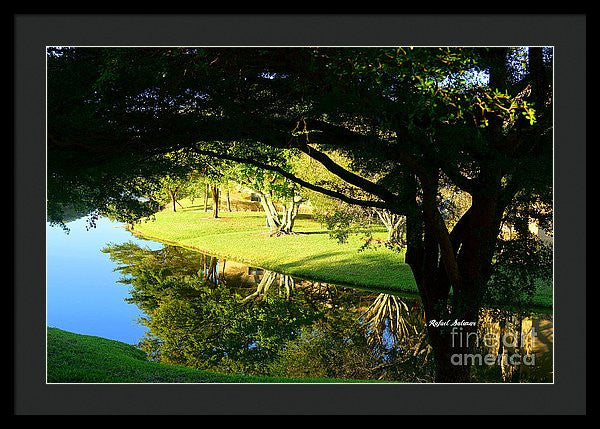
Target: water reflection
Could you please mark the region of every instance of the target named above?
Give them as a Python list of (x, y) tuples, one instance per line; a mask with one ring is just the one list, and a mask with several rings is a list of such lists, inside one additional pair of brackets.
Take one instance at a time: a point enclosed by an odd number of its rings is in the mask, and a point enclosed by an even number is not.
[[(257, 286), (254, 292), (242, 299), (242, 302), (252, 301), (250, 300), (260, 301), (265, 300), (267, 295), (271, 289), (271, 286), (275, 284), (279, 296), (289, 300), (291, 295), (295, 290), (295, 280), (291, 276), (270, 271), (263, 271), (262, 277), (260, 280), (256, 279)], [(257, 273), (255, 276), (258, 277)]]
[(495, 357), (496, 365), (479, 366), (479, 377), (485, 380), (490, 379), (495, 380), (500, 379), (504, 382), (551, 382), (553, 372), (552, 368), (553, 346), (553, 327), (551, 316), (532, 315), (525, 312), (517, 312), (494, 309), (482, 309), (480, 313), (478, 338), (482, 339), (479, 345), (481, 352)]
[(406, 301), (395, 295), (381, 293), (375, 297), (373, 301), (363, 313), (362, 320), (367, 329), (368, 339), (371, 344), (387, 345), (389, 349), (397, 345), (401, 345), (415, 356), (420, 356), (426, 363), (432, 350), (426, 339), (425, 319), (423, 311), (418, 300)]
[[(419, 300), (383, 293), (378, 294), (319, 282), (312, 282), (171, 246), (156, 250), (144, 249), (133, 243), (108, 246), (106, 250), (122, 275), (121, 282), (132, 286), (129, 301), (136, 304), (147, 315), (140, 321), (149, 329), (139, 346), (154, 360), (218, 372), (289, 377), (326, 377), (415, 382), (433, 382), (433, 360), (427, 339), (424, 315)], [(473, 365), (473, 382), (552, 382), (552, 323), (549, 317), (486, 309), (481, 312), (478, 337), (487, 340), (478, 342), (476, 351), (479, 355), (498, 357), (497, 363)], [(508, 358), (515, 355), (535, 355), (535, 365), (516, 365)], [(492, 337), (507, 338), (512, 336), (520, 339), (513, 341), (492, 341)]]

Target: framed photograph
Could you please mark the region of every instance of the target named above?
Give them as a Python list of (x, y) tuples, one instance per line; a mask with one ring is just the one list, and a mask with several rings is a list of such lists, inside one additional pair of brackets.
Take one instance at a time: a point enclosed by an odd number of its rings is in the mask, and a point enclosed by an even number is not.
[[(15, 234), (15, 414), (585, 414), (585, 355), (572, 352), (585, 343), (585, 15), (16, 15), (15, 20)], [(515, 405), (514, 394), (529, 399)]]

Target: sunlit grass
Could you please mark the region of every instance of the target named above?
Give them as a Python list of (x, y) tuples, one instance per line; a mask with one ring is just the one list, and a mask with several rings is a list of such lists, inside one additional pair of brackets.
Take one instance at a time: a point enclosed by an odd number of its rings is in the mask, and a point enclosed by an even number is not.
[[(186, 247), (227, 259), (311, 280), (344, 285), (356, 286), (378, 291), (393, 291), (417, 294), (418, 290), (409, 266), (404, 263), (404, 252), (396, 252), (381, 246), (360, 250), (365, 241), (364, 234), (353, 234), (343, 245), (330, 237), (326, 229), (309, 215), (299, 215), (294, 230), (299, 234), (286, 236), (270, 237), (265, 224), (265, 215), (261, 212), (233, 212), (221, 211), (219, 219), (212, 219), (210, 211), (206, 212), (198, 205), (191, 205), (185, 199), (177, 212), (165, 211), (157, 213), (153, 219), (148, 219), (134, 226), (134, 232), (144, 237)], [(532, 306), (551, 307), (553, 300), (552, 285), (550, 281), (539, 281), (532, 302)], [(384, 239), (386, 234), (383, 227), (372, 230), (373, 239)]]
[[(352, 235), (346, 243), (341, 244), (331, 238), (325, 229), (308, 215), (299, 215), (294, 228), (297, 234), (288, 236), (270, 237), (266, 228), (264, 214), (260, 212), (221, 212), (219, 219), (213, 219), (210, 212), (205, 212), (198, 207), (191, 207), (177, 212), (165, 211), (156, 214), (155, 219), (136, 224), (134, 231), (146, 237), (184, 246), (227, 259), (316, 281), (372, 287), (413, 292), (418, 292), (410, 268), (404, 262), (404, 254), (381, 247), (375, 247), (359, 251), (366, 239), (360, 234)], [(385, 238), (385, 232), (380, 228), (372, 233), (375, 238)]]

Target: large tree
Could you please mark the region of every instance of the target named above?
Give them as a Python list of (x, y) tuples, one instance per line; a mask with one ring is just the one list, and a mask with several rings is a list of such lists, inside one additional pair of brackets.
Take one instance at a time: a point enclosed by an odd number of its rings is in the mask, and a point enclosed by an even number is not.
[[(297, 184), (354, 205), (383, 209), (406, 218), (407, 261), (418, 285), (427, 320), (476, 320), (492, 271), (501, 225), (515, 211), (544, 222), (551, 216), (552, 180), (552, 92), (550, 50), (541, 48), (255, 48), (197, 48), (85, 49), (50, 50), (48, 68), (48, 145), (54, 159), (85, 152), (87, 159), (100, 154), (106, 165), (118, 165), (123, 158), (145, 163), (155, 156), (177, 150), (248, 164), (277, 174)], [(452, 344), (451, 328), (427, 326), (436, 363), (438, 381), (469, 381), (469, 367), (451, 365), (450, 356), (470, 352), (470, 346)], [(346, 182), (342, 190), (305, 180), (279, 167), (288, 152), (303, 153)], [(450, 228), (444, 218), (444, 200), (439, 191), (450, 184), (471, 196), (471, 206)], [(50, 174), (61, 178), (74, 176), (63, 163), (49, 162)], [(331, 153), (340, 153), (352, 161), (349, 166), (337, 164)], [(116, 197), (109, 190), (93, 199), (98, 204)], [(519, 237), (523, 242), (530, 238), (525, 232)], [(529, 245), (527, 252), (535, 252), (538, 247)]]

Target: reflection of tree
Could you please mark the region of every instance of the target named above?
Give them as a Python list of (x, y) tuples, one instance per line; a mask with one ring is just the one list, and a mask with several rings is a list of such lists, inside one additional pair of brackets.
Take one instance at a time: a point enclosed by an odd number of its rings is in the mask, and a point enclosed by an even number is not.
[(363, 315), (365, 322), (370, 329), (369, 339), (373, 342), (383, 343), (384, 337), (384, 331), (388, 331), (392, 342), (397, 343), (404, 337), (417, 332), (416, 328), (410, 324), (407, 318), (409, 312), (408, 305), (397, 296), (382, 293), (377, 296), (373, 302), (367, 309)]
[[(200, 254), (201, 267), (198, 271), (198, 275), (203, 278), (208, 282), (214, 285), (218, 285), (219, 282), (225, 282), (225, 270), (226, 260), (219, 261), (217, 257), (204, 254)], [(221, 272), (219, 274), (219, 262), (221, 262), (222, 266)]]
[[(354, 301), (360, 294), (356, 292), (340, 291), (335, 285), (321, 282), (305, 280), (299, 280), (289, 275), (261, 269), (253, 269), (248, 271), (253, 275), (256, 286), (255, 290), (241, 301), (246, 302), (252, 301), (257, 302), (264, 301), (269, 293), (274, 291), (278, 296), (286, 299), (290, 299), (293, 293), (301, 292), (302, 299), (315, 308), (329, 308), (333, 306), (332, 302), (335, 300), (339, 304)], [(276, 288), (272, 287), (276, 284)]]
[(157, 250), (151, 250), (130, 242), (116, 245), (108, 245), (102, 251), (109, 254), (110, 259), (119, 264), (115, 269), (123, 275), (119, 282), (133, 286), (127, 302), (133, 302), (144, 311), (148, 312), (158, 305), (157, 298), (167, 286), (172, 289), (178, 289), (183, 285), (173, 281), (173, 279), (190, 278), (196, 278), (199, 285), (203, 283), (203, 278), (198, 276), (198, 254), (184, 248), (173, 246), (166, 246)]
[(317, 282), (307, 281), (309, 282), (302, 282), (302, 290), (308, 302), (312, 302), (327, 303), (326, 306), (330, 304), (333, 299), (345, 295), (335, 285), (327, 283)]
[(157, 307), (149, 314), (146, 323), (151, 335), (142, 344), (142, 348), (165, 363), (178, 364), (215, 371), (254, 374), (267, 374), (269, 364), (277, 358), (285, 343), (296, 337), (301, 327), (312, 322), (318, 315), (293, 302), (274, 298), (266, 305), (244, 306), (240, 301), (239, 296), (222, 286), (198, 289), (195, 295), (182, 295), (168, 291), (162, 296)]
[[(336, 299), (328, 311), (311, 325), (303, 327), (299, 336), (289, 342), (286, 348), (282, 351), (280, 360), (274, 364), (275, 374), (298, 377), (326, 377), (387, 380), (392, 381), (432, 381), (432, 366), (426, 353), (417, 352), (427, 350), (426, 337), (422, 320), (418, 331), (412, 324), (417, 323), (418, 318), (404, 316), (406, 325), (405, 335), (397, 342), (383, 340), (385, 336), (381, 330), (377, 340), (374, 335), (373, 319), (364, 314), (357, 316), (361, 311), (359, 296), (354, 295), (354, 305), (343, 305)], [(395, 301), (392, 297), (387, 300), (380, 297), (378, 301), (369, 305), (369, 311), (380, 316)], [(388, 331), (386, 321), (379, 326), (385, 326), (384, 331)], [(382, 311), (374, 311), (375, 307)]]
[(357, 323), (356, 315), (346, 310), (333, 309), (309, 326), (304, 326), (299, 336), (289, 342), (281, 354), (280, 358), (273, 366), (274, 375), (294, 377), (324, 377), (366, 379), (376, 379), (382, 376), (380, 347), (369, 345), (364, 327)]
[(327, 376), (371, 379), (376, 378), (410, 380), (414, 377), (405, 375), (419, 372), (416, 360), (399, 359), (382, 345), (370, 342), (366, 325), (359, 316), (363, 292), (307, 281), (295, 281), (292, 277), (265, 270), (256, 274), (257, 281), (254, 290), (250, 294), (244, 286), (233, 290), (231, 281), (226, 281), (222, 261), (181, 248), (168, 246), (156, 251), (142, 248), (132, 243), (105, 248), (111, 259), (119, 264), (117, 268), (124, 276), (121, 281), (132, 286), (128, 300), (143, 309), (147, 316), (142, 321), (150, 330), (139, 346), (152, 358), (163, 363), (176, 364), (226, 373), (275, 374), (286, 376)]
[(415, 302), (411, 304), (411, 308), (398, 296), (383, 293), (378, 295), (362, 315), (362, 319), (366, 325), (369, 340), (371, 344), (386, 345), (391, 354), (395, 354), (395, 359), (405, 359), (416, 356), (426, 361), (431, 353), (431, 348), (427, 341), (423, 311), (421, 307)]
[(157, 250), (152, 250), (140, 246), (132, 242), (126, 242), (118, 245), (111, 244), (107, 245), (102, 251), (109, 254), (109, 257), (114, 261), (120, 264), (116, 269), (124, 274), (138, 274), (146, 268), (151, 267), (156, 267), (160, 265), (163, 271), (185, 275), (191, 275), (197, 272), (197, 261), (198, 253), (176, 246), (166, 246)]
[(272, 285), (276, 284), (278, 287), (279, 296), (283, 297), (284, 299), (289, 300), (292, 293), (295, 290), (296, 286), (294, 278), (288, 275), (265, 270), (263, 276), (257, 284), (255, 292), (245, 297), (241, 302), (247, 302), (252, 300), (256, 301), (260, 301), (265, 299)]
[[(122, 282), (131, 286), (129, 301), (139, 306), (147, 315), (142, 321), (150, 330), (139, 346), (152, 358), (161, 362), (227, 373), (266, 374), (283, 376), (376, 379), (395, 381), (433, 381), (433, 372), (422, 307), (418, 301), (406, 300), (390, 294), (376, 295), (328, 284), (302, 280), (265, 270), (237, 269), (236, 274), (225, 273), (224, 261), (179, 247), (168, 246), (154, 251), (142, 248), (131, 242), (104, 249), (118, 265), (116, 269), (123, 274)], [(532, 328), (530, 319), (512, 313), (482, 312), (480, 329), (526, 330)], [(523, 381), (523, 375), (496, 368), (496, 373), (485, 374), (476, 370), (477, 382), (492, 376), (492, 380)], [(250, 290), (247, 281), (234, 282), (235, 277), (253, 275), (256, 281)], [(503, 354), (510, 350), (493, 350)]]
[[(486, 371), (479, 371), (481, 377), (495, 381), (499, 379), (505, 382), (546, 382), (551, 380), (551, 362), (549, 368), (543, 368), (538, 365), (543, 359), (543, 354), (537, 348), (536, 344), (538, 340), (534, 324), (534, 317), (527, 313), (518, 313), (506, 310), (493, 309), (482, 309), (480, 313), (478, 332), (479, 338), (488, 340), (479, 342), (479, 352), (493, 355), (496, 359), (495, 364), (482, 368)], [(535, 366), (524, 365), (520, 360), (525, 356), (535, 356)], [(514, 355), (519, 357), (518, 364), (511, 363), (509, 359)]]
[[(119, 265), (117, 269), (125, 275), (121, 281), (132, 286), (129, 301), (136, 304), (147, 314), (142, 321), (150, 330), (139, 346), (151, 357), (165, 363), (176, 364), (222, 372), (257, 374), (266, 374), (270, 363), (275, 360), (286, 343), (297, 336), (302, 326), (309, 325), (322, 314), (301, 300), (301, 296), (294, 300), (270, 295), (268, 300), (251, 306), (245, 305), (238, 293), (221, 282), (214, 283), (210, 281), (218, 272), (215, 259), (203, 258), (199, 268), (198, 254), (184, 249), (166, 247), (157, 251), (142, 248), (131, 243), (125, 245), (111, 246), (105, 249)], [(170, 253), (176, 256), (171, 260), (167, 259)], [(198, 270), (207, 275), (198, 276)]]

